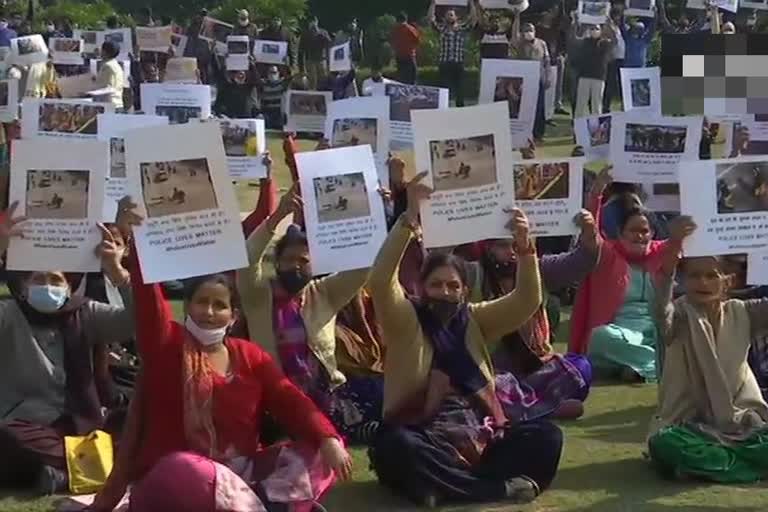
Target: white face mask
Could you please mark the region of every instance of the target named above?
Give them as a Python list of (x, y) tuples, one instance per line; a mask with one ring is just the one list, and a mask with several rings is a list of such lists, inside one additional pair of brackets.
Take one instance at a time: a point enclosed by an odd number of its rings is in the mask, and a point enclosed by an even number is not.
[(524, 39), (528, 41), (533, 41), (535, 38), (535, 34), (532, 32), (524, 32), (523, 35)]
[(55, 30), (55, 26), (53, 25), (48, 25), (47, 27), (47, 31), (50, 32), (54, 32)]
[(200, 327), (192, 320), (190, 316), (187, 316), (185, 320), (185, 327), (190, 334), (202, 345), (206, 347), (212, 346), (222, 342), (224, 339), (230, 326), (229, 325), (218, 329), (204, 329)]

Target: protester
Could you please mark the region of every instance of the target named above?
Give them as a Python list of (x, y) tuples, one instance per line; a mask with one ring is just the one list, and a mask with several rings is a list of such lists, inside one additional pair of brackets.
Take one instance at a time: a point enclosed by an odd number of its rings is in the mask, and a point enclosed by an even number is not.
[[(768, 427), (768, 407), (747, 360), (747, 353), (753, 337), (768, 332), (768, 299), (740, 300), (727, 298), (729, 276), (723, 270), (722, 260), (716, 257), (684, 258), (679, 267), (686, 294), (672, 303), (674, 264), (666, 266), (660, 288), (658, 312), (660, 335), (665, 344), (665, 370), (660, 387), (658, 411), (652, 422), (648, 446), (651, 458), (658, 470), (667, 477), (692, 478), (725, 484), (758, 482), (768, 474), (768, 465), (764, 456), (768, 447), (765, 432)], [(695, 226), (688, 218), (686, 235), (694, 232)]]
[(208, 41), (200, 38), (200, 33), (203, 20), (208, 14), (207, 9), (201, 9), (193, 18), (187, 30), (186, 35), (188, 39), (184, 55), (186, 57), (193, 57), (197, 59), (198, 68), (201, 83), (206, 84), (211, 84), (211, 64), (215, 59)]
[(317, 91), (329, 91), (333, 93), (333, 100), (335, 101), (351, 97), (355, 97), (359, 96), (356, 85), (356, 71), (354, 68), (347, 72), (333, 72), (321, 78), (317, 85)]
[(605, 25), (609, 30), (614, 43), (612, 51), (609, 58), (606, 75), (606, 85), (603, 97), (602, 109), (602, 113), (610, 113), (614, 98), (621, 98), (621, 89), (620, 70), (624, 65), (626, 54), (626, 44), (623, 31), (624, 21), (623, 7), (619, 4), (612, 7), (610, 13), (607, 23)]
[(418, 28), (417, 28), (409, 22), (406, 12), (400, 12), (397, 17), (397, 23), (392, 29), (390, 37), (391, 45), (394, 51), (398, 75), (397, 78), (399, 82), (406, 84), (416, 84), (418, 69), (416, 55), (417, 50), (421, 42), (421, 34)]
[(562, 26), (563, 14), (562, 7), (559, 3), (543, 13), (536, 25), (536, 36), (540, 38), (546, 42), (552, 62), (551, 65), (557, 67), (557, 81), (551, 85), (556, 87), (555, 94), (555, 113), (562, 115), (569, 115), (569, 112), (564, 109), (563, 101), (565, 77), (566, 48)]
[(333, 43), (334, 46), (344, 44), (348, 42), (350, 45), (350, 58), (354, 64), (359, 65), (363, 60), (365, 56), (364, 49), (364, 37), (363, 30), (359, 26), (358, 19), (354, 19), (347, 25), (346, 29), (340, 29), (336, 34)]
[[(480, 55), (481, 59), (509, 59), (510, 43), (514, 44), (516, 36), (515, 32), (516, 28), (508, 19), (502, 20), (500, 15), (483, 10), (478, 26), (480, 37)], [(515, 18), (519, 18), (518, 14)]]
[(572, 60), (571, 63), (578, 78), (576, 97), (575, 117), (583, 117), (590, 114), (597, 114), (601, 113), (602, 104), (608, 65), (615, 43), (598, 25), (582, 25), (583, 29), (587, 34), (586, 38), (578, 35), (578, 25), (573, 16), (571, 27), (569, 49)]
[(647, 66), (648, 56), (648, 50), (653, 38), (655, 31), (655, 18), (641, 18), (622, 25), (622, 33), (626, 49), (624, 62), (623, 66), (630, 68), (641, 68)]
[(267, 71), (266, 78), (259, 81), (259, 97), (261, 104), (261, 111), (265, 119), (265, 124), (267, 129), (282, 130), (284, 124), (283, 101), (286, 92), (289, 88), (292, 80), (292, 76), (282, 77), (277, 66), (270, 66)]
[(0, 19), (0, 47), (10, 47), (11, 45), (10, 40), (19, 37), (15, 30), (10, 27), (7, 17), (3, 16)]
[(319, 22), (317, 18), (312, 18), (307, 27), (301, 35), (299, 45), (299, 70), (309, 78), (309, 84), (311, 89), (316, 89), (321, 78), (325, 76), (327, 72), (327, 65), (328, 53), (332, 40), (327, 31), (319, 27)]
[(530, 23), (520, 24), (520, 14), (515, 19), (511, 33), (511, 44), (515, 58), (522, 60), (531, 60), (540, 62), (540, 79), (535, 119), (533, 130), (533, 134), (535, 142), (542, 142), (546, 128), (545, 117), (545, 91), (551, 87), (550, 72), (550, 57), (547, 45), (543, 40), (537, 38), (534, 26)]
[(455, 10), (448, 10), (442, 22), (438, 21), (435, 14), (436, 5), (434, 0), (432, 0), (427, 16), (433, 27), (440, 34), (439, 65), (440, 80), (443, 87), (448, 88), (455, 99), (456, 107), (464, 107), (464, 85), (465, 71), (464, 67), (465, 49), (469, 32), (475, 28), (478, 18), (478, 11), (477, 0), (470, 0), (470, 10), (466, 21), (460, 22)]
[(394, 83), (394, 81), (384, 77), (380, 68), (376, 67), (377, 68), (372, 68), (370, 77), (363, 81), (362, 88), (362, 96), (372, 96), (374, 92), (374, 88), (379, 84), (387, 84)]
[(283, 20), (278, 16), (274, 16), (267, 25), (258, 35), (258, 39), (269, 41), (283, 42), (287, 43), (288, 55), (288, 60), (287, 69), (281, 69), (282, 75), (290, 74), (290, 70), (294, 67), (296, 60), (295, 49), (291, 32), (283, 26)]
[(256, 117), (259, 108), (258, 87), (261, 83), (252, 61), (247, 71), (227, 71), (224, 66), (215, 66), (217, 81), (216, 86), (218, 91), (214, 105), (214, 111), (218, 114), (233, 118), (243, 118), (247, 119)]
[(371, 445), (369, 457), (381, 483), (415, 501), (432, 506), (441, 500), (530, 502), (551, 483), (558, 466), (562, 444), (562, 434), (556, 426), (542, 420), (515, 425), (507, 421), (495, 391), (493, 368), (485, 345), (521, 327), (541, 304), (541, 289), (534, 246), (530, 240), (527, 220), (521, 211), (513, 210), (511, 224), (515, 239), (519, 270), (515, 291), (496, 301), (467, 305), (469, 290), (464, 267), (456, 258), (441, 252), (429, 255), (422, 271), (422, 296), (418, 299), (407, 298), (398, 280), (399, 263), (418, 225), (419, 204), (432, 192), (422, 184), (423, 172), (409, 184), (408, 210), (398, 221), (381, 249), (371, 273), (369, 285), (387, 349), (385, 364), (384, 424)]
[[(101, 225), (102, 241), (98, 248), (105, 274), (120, 292), (124, 306), (120, 307), (89, 300), (74, 294), (82, 277), (57, 271), (39, 272), (9, 272), (7, 277), (12, 299), (0, 301), (0, 329), (3, 334), (4, 356), (0, 362), (0, 449), (4, 460), (0, 467), (0, 488), (34, 487), (42, 494), (55, 494), (66, 490), (68, 482), (64, 443), (64, 436), (86, 435), (106, 425), (105, 407), (109, 405), (100, 395), (100, 391), (111, 386), (95, 363), (98, 354), (109, 342), (129, 340), (134, 333), (134, 317), (129, 277), (121, 262), (123, 255), (109, 231)], [(0, 220), (0, 255), (4, 254), (12, 237), (21, 236), (23, 219), (13, 216), (18, 204), (13, 204)]]
[(124, 106), (123, 97), (123, 91), (125, 83), (125, 76), (123, 68), (117, 58), (120, 53), (120, 48), (117, 44), (110, 41), (105, 41), (102, 45), (101, 50), (102, 60), (103, 58), (102, 66), (95, 80), (97, 89), (108, 89), (109, 93), (105, 95), (117, 111), (122, 110)]
[(246, 9), (242, 9), (237, 12), (237, 21), (233, 30), (232, 35), (239, 36), (248, 36), (251, 46), (254, 40), (258, 38), (258, 29), (250, 20), (250, 12)]

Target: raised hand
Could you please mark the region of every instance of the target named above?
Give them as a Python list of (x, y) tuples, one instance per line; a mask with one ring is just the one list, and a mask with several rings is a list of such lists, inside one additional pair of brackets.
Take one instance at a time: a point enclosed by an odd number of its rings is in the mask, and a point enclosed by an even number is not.
[(4, 212), (0, 212), (0, 256), (7, 250), (11, 238), (23, 236), (23, 231), (19, 226), (19, 224), (25, 221), (27, 217), (16, 217), (15, 213), (18, 207), (18, 201), (16, 201)]
[(413, 178), (406, 186), (407, 192), (407, 209), (405, 213), (406, 217), (409, 222), (414, 223), (417, 221), (419, 215), (421, 202), (430, 198), (433, 191), (430, 187), (422, 183), (423, 179), (427, 176), (428, 172), (422, 172)]
[(686, 238), (694, 233), (697, 228), (696, 224), (690, 216), (679, 216), (670, 222), (669, 226), (670, 236), (670, 240), (681, 243)]
[(97, 224), (102, 236), (102, 241), (97, 247), (96, 251), (102, 262), (102, 269), (105, 274), (113, 284), (118, 285), (123, 284), (129, 277), (128, 273), (122, 265), (122, 261), (125, 254), (125, 243), (121, 236), (115, 236), (107, 227), (102, 224)]
[(118, 202), (118, 206), (116, 220), (115, 222), (124, 240), (129, 240), (132, 236), (132, 231), (135, 226), (140, 226), (143, 222), (144, 218), (136, 212), (137, 205), (130, 196), (125, 196)]
[(605, 190), (613, 181), (612, 173), (613, 165), (608, 165), (604, 166), (599, 172), (593, 186), (593, 192), (596, 193), (602, 194)]
[(294, 184), (285, 195), (281, 198), (274, 216), (281, 220), (292, 214), (297, 214), (303, 212), (303, 201), (301, 197), (299, 188), (297, 184)]
[(532, 252), (533, 244), (530, 238), (530, 228), (529, 221), (524, 211), (518, 208), (514, 208), (510, 209), (506, 209), (505, 212), (510, 214), (510, 219), (506, 226), (512, 233), (514, 237), (516, 251), (520, 253), (527, 253)]

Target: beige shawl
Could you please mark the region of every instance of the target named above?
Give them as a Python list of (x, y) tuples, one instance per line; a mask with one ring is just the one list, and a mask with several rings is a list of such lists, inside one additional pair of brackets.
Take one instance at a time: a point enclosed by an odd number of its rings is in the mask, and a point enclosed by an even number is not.
[(683, 297), (675, 302), (662, 328), (666, 344), (664, 374), (659, 389), (659, 410), (651, 425), (651, 436), (663, 427), (689, 422), (698, 423), (699, 428), (725, 442), (743, 440), (751, 436), (756, 430), (768, 427), (768, 406), (762, 396), (756, 380), (747, 362), (747, 356), (753, 334), (753, 315), (763, 308), (748, 308), (744, 301), (730, 300), (722, 304), (721, 324), (716, 336), (707, 315), (698, 310)]

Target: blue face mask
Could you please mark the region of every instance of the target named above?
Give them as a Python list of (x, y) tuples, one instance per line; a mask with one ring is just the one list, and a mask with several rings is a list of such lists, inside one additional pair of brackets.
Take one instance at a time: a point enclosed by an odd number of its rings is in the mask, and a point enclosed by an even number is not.
[(42, 313), (53, 313), (58, 311), (65, 305), (68, 300), (70, 295), (70, 291), (68, 287), (53, 286), (47, 285), (30, 285), (27, 290), (27, 303), (36, 310)]

